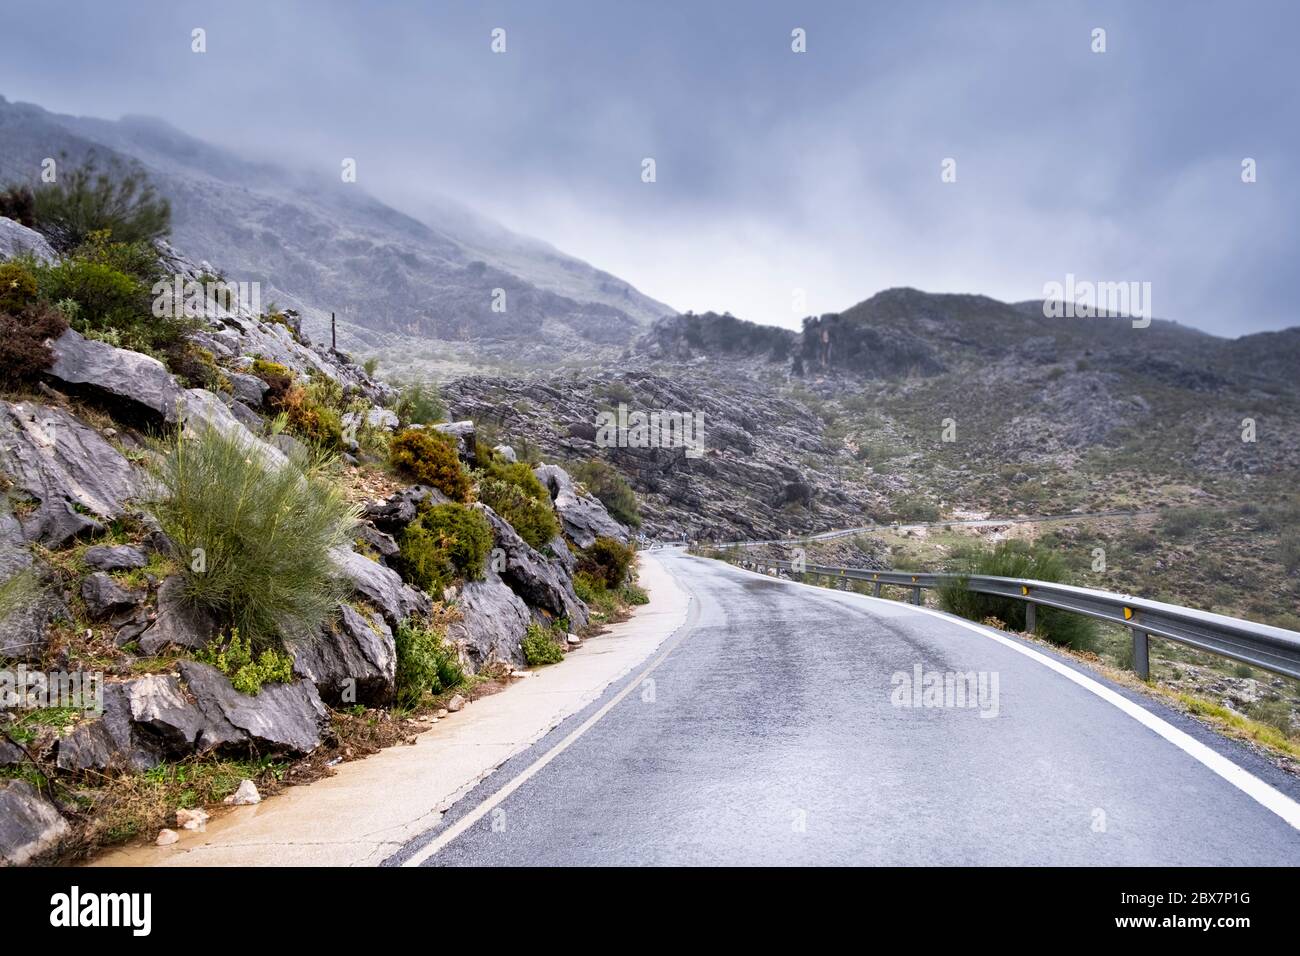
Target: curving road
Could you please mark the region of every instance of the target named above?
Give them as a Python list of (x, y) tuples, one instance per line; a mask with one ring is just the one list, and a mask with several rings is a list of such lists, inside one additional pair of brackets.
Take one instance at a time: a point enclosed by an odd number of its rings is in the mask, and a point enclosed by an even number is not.
[[(650, 559), (662, 561), (693, 599), (687, 622), (641, 669), (471, 791), (429, 832), (387, 861), (404, 865), (790, 864), (1300, 865), (1300, 790), (1295, 780), (1240, 746), (1218, 738), (1188, 719), (1012, 638), (903, 604), (779, 581), (673, 551), (656, 551)], [(956, 684), (944, 706), (930, 706), (895, 675), (916, 675), (977, 673), (971, 700), (957, 707)]]

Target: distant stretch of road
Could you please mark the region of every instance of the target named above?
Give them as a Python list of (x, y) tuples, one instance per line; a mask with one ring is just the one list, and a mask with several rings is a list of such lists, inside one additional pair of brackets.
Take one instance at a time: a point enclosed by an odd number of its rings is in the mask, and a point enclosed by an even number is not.
[(692, 598), (685, 625), (642, 668), (491, 776), (450, 809), (439, 824), (388, 861), (407, 865), (766, 864), (1300, 865), (1300, 786), (1246, 748), (1216, 737), (1186, 717), (1102, 681), (1077, 665), (1004, 634), (908, 605), (771, 578), (663, 548), (643, 558), (662, 562)]

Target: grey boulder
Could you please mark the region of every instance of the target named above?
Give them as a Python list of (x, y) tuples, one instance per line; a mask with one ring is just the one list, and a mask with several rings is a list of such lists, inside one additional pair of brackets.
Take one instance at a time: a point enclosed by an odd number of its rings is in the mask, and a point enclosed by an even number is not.
[(106, 572), (97, 571), (84, 578), (81, 585), (81, 596), (92, 619), (98, 620), (117, 612), (131, 608), (141, 603), (146, 598), (146, 592), (142, 590), (124, 588)]
[(398, 533), (415, 519), (419, 513), (420, 509), (450, 502), (450, 498), (437, 489), (427, 485), (416, 485), (401, 489), (384, 502), (371, 502), (366, 505), (364, 513), (366, 517), (382, 530), (391, 534)]
[(476, 427), (473, 421), (466, 420), (457, 422), (436, 424), (431, 426), (434, 430), (453, 437), (456, 441), (459, 456), (470, 468), (478, 468), (476, 438)]
[(60, 770), (71, 772), (90, 770), (122, 773), (148, 770), (163, 761), (164, 749), (161, 743), (136, 730), (132, 722), (129, 684), (109, 683), (103, 688), (103, 712), (97, 719), (80, 723), (58, 741), (56, 763)]
[(219, 633), (219, 621), (212, 613), (191, 601), (185, 593), (184, 580), (179, 576), (174, 575), (165, 579), (160, 586), (157, 597), (157, 614), (154, 623), (140, 637), (141, 650), (149, 654), (155, 654), (170, 645), (196, 650), (206, 646)]
[(390, 627), (395, 629), (404, 621), (413, 616), (425, 617), (432, 611), (432, 602), (428, 595), (405, 584), (396, 572), (351, 550), (336, 548), (330, 553), (334, 563), (355, 594), (367, 601), (378, 610)]
[(29, 254), (40, 263), (53, 263), (57, 258), (57, 254), (42, 234), (6, 217), (0, 217), (0, 259), (9, 259)]
[(380, 530), (368, 522), (362, 522), (353, 530), (357, 540), (386, 560), (396, 557), (400, 552), (399, 545), (392, 535)]
[(565, 532), (580, 549), (590, 547), (598, 537), (610, 537), (626, 545), (629, 535), (627, 528), (615, 520), (600, 501), (585, 491), (580, 489), (565, 470), (557, 465), (538, 465), (533, 472), (550, 494)]
[(112, 406), (133, 417), (155, 425), (176, 420), (176, 404), (183, 391), (161, 361), (138, 352), (117, 348), (106, 343), (88, 339), (69, 328), (52, 345), (56, 360), (45, 373), (69, 391)]
[(148, 562), (148, 556), (142, 548), (129, 545), (119, 545), (117, 546), (95, 546), (87, 549), (83, 555), (83, 561), (90, 568), (101, 571), (118, 571), (144, 568)]
[(381, 705), (391, 701), (395, 689), (396, 651), (393, 633), (381, 616), (367, 614), (343, 603), (336, 620), (326, 625), (318, 635), (292, 637), (285, 642), (293, 657), (295, 673), (312, 681), (324, 700), (336, 705), (355, 703)]
[(477, 670), (493, 660), (522, 666), (525, 662), (521, 645), (531, 618), (527, 604), (494, 572), (489, 571), (484, 580), (465, 582), (456, 604), (461, 618), (448, 626), (448, 635)]
[(69, 827), (55, 806), (24, 780), (11, 780), (6, 783), (0, 782), (0, 861), (9, 866), (22, 866), (38, 860), (55, 849), (67, 834)]
[(225, 676), (214, 667), (193, 661), (183, 661), (180, 666), (182, 677), (199, 710), (211, 726), (232, 728), (258, 750), (300, 754), (308, 753), (320, 745), (328, 722), (328, 711), (311, 681), (305, 679), (289, 684), (266, 683), (256, 695), (245, 695), (236, 690)]
[(227, 372), (226, 375), (231, 384), (234, 397), (252, 408), (259, 408), (263, 403), (268, 386), (263, 380), (254, 375), (236, 372)]
[(0, 404), (0, 467), (20, 495), (38, 503), (34, 511), (21, 520), (24, 538), (51, 548), (60, 548), (75, 538), (102, 532), (103, 523), (125, 515), (129, 502), (139, 493), (138, 476), (128, 461), (103, 436), (60, 409), (27, 402)]
[(485, 515), (492, 527), (495, 546), (503, 552), (496, 568), (505, 584), (518, 594), (526, 603), (543, 611), (551, 618), (568, 617), (571, 630), (584, 628), (588, 622), (587, 606), (575, 594), (571, 578), (560, 561), (546, 558), (527, 544), (507, 522), (486, 505), (479, 503), (472, 506)]

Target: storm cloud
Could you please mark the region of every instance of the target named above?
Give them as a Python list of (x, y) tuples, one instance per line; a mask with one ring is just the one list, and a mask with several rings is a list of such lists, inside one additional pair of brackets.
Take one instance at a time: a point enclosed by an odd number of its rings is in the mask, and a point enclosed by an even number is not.
[[(0, 40), (0, 94), (62, 112), (108, 117), (147, 113), (243, 154), (337, 172), (341, 157), (354, 157), (363, 187), (416, 216), (446, 195), (620, 276), (677, 309), (729, 311), (746, 319), (792, 326), (805, 314), (841, 310), (887, 286), (983, 293), (1007, 300), (1032, 298), (1070, 273), (1086, 280), (1151, 282), (1155, 313), (1226, 336), (1297, 324), (1291, 284), (1300, 247), (1295, 120), (1300, 91), (1289, 46), (1300, 27), (1300, 12), (1289, 3), (917, 3), (637, 2), (73, 3), (10, 5)], [(1243, 184), (1240, 165), (1247, 156), (1257, 162), (1258, 182)], [(206, 31), (207, 53), (190, 52), (194, 28)], [(806, 53), (791, 51), (794, 29), (806, 31)], [(945, 159), (955, 159), (956, 182), (940, 179)], [(656, 182), (642, 182), (644, 159), (655, 160)], [(1106, 52), (1093, 52), (1095, 28), (1106, 30)], [(505, 30), (505, 53), (490, 49), (496, 28)]]

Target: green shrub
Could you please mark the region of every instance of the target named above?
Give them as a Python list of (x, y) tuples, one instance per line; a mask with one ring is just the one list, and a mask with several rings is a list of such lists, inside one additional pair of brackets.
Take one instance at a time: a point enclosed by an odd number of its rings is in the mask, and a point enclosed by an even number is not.
[(231, 383), (217, 363), (214, 354), (209, 350), (187, 340), (169, 355), (167, 363), (169, 368), (187, 387), (202, 388), (212, 391), (229, 391)]
[(262, 380), (268, 387), (263, 399), (264, 406), (273, 412), (284, 415), (284, 424), (289, 432), (320, 451), (337, 454), (343, 447), (342, 409), (343, 401), (342, 386), (324, 375), (315, 375), (304, 384), (296, 380), (292, 371), (278, 363), (257, 357), (249, 368), (250, 373)]
[(436, 695), (452, 689), (464, 682), (465, 675), (454, 647), (445, 640), (445, 635), (442, 629), (408, 620), (399, 625), (395, 637), (397, 659), (396, 672), (397, 702), (400, 707), (410, 709), (418, 706), (426, 693)]
[(0, 263), (0, 311), (15, 314), (21, 312), (36, 301), (38, 291), (36, 278), (31, 269), (22, 261), (12, 260)]
[(29, 228), (35, 228), (35, 197), (31, 188), (25, 185), (11, 185), (0, 192), (0, 216), (11, 219)]
[(196, 653), (195, 658), (201, 662), (214, 666), (229, 678), (233, 687), (242, 693), (249, 695), (256, 695), (266, 683), (288, 683), (294, 679), (292, 658), (271, 646), (255, 652), (251, 641), (241, 638), (238, 628), (234, 628), (227, 643), (218, 638)]
[[(150, 287), (151, 297), (155, 283), (167, 277), (158, 251), (151, 242), (143, 241), (128, 242), (115, 240), (107, 230), (93, 233), (73, 251), (72, 255), (85, 261), (106, 267), (129, 276)], [(172, 292), (172, 284), (168, 282), (168, 289)]]
[(123, 347), (161, 357), (180, 346), (193, 323), (183, 319), (155, 316), (150, 282), (117, 268), (133, 257), (106, 247), (117, 245), (92, 242), (57, 263), (37, 265), (34, 270), (40, 297), (50, 302), (76, 303), (70, 323), (78, 332), (93, 338), (107, 338)]
[(629, 604), (636, 605), (645, 605), (649, 603), (649, 597), (645, 590), (635, 583), (629, 582), (623, 586), (620, 592), (620, 597)]
[(438, 504), (426, 509), (404, 529), (399, 538), (399, 569), (406, 581), (436, 595), (458, 576), (473, 580), (483, 578), (487, 557), (492, 547), (493, 539), (490, 523), (481, 512), (462, 504)]
[(269, 408), (279, 411), (285, 396), (294, 383), (293, 373), (284, 365), (261, 358), (256, 358), (249, 369), (251, 374), (261, 379), (269, 387), (263, 399)]
[(1279, 545), (1279, 556), (1280, 560), (1288, 572), (1295, 572), (1300, 569), (1300, 533), (1292, 530), (1283, 533)]
[(339, 452), (343, 446), (343, 434), (341, 412), (332, 402), (335, 393), (325, 379), (317, 378), (305, 385), (294, 384), (283, 396), (275, 409), (286, 414), (288, 427), (291, 432), (311, 445), (328, 452)]
[(427, 383), (415, 383), (403, 387), (394, 409), (402, 422), (409, 424), (429, 425), (442, 421), (445, 415), (445, 410), (435, 385)]
[(469, 478), (461, 466), (454, 439), (431, 429), (406, 429), (395, 435), (390, 444), (390, 463), (395, 469), (408, 475), (418, 482), (435, 487), (454, 501), (463, 502), (468, 501), (472, 487)]
[[(1054, 582), (1068, 583), (1065, 565), (1058, 556), (1044, 549), (1019, 541), (1004, 541), (990, 551), (968, 552), (957, 556), (958, 574), (998, 576)], [(1026, 626), (1026, 603), (1018, 599), (976, 593), (969, 589), (964, 578), (939, 590), (940, 605), (945, 610), (977, 622), (994, 616), (1013, 630), (1024, 631)], [(1078, 650), (1093, 650), (1097, 644), (1097, 629), (1094, 621), (1083, 616), (1039, 605), (1036, 610), (1036, 634), (1052, 642)]]
[(633, 527), (639, 527), (641, 523), (637, 498), (631, 487), (619, 472), (607, 463), (599, 459), (593, 459), (585, 462), (572, 463), (566, 466), (571, 476), (602, 502), (611, 515), (624, 524)]
[(892, 503), (892, 511), (897, 520), (904, 522), (936, 522), (940, 520), (941, 513), (937, 505), (921, 496), (917, 495), (911, 495), (900, 498)]
[(489, 457), (485, 458), (480, 454), (480, 459), (488, 462), (478, 481), (478, 498), (506, 520), (531, 547), (540, 550), (561, 532), (549, 494), (527, 464), (521, 462), (509, 463)]
[(56, 248), (67, 251), (82, 243), (94, 232), (108, 230), (115, 240), (123, 242), (152, 241), (166, 236), (170, 231), (170, 203), (159, 196), (141, 169), (113, 161), (100, 170), (96, 156), (90, 155), (82, 166), (60, 171), (59, 182), (41, 187), (35, 192), (34, 213), (36, 228), (47, 236)]
[(67, 328), (67, 322), (61, 312), (42, 303), (38, 303), (24, 309), (16, 315), (0, 312), (0, 388), (15, 388), (24, 383), (35, 379), (53, 363), (54, 355), (46, 340), (57, 339)]
[(625, 545), (612, 538), (599, 537), (587, 548), (579, 552), (577, 565), (579, 570), (588, 573), (594, 578), (601, 580), (610, 590), (617, 590), (622, 586), (635, 559), (635, 549), (629, 545)]
[(521, 648), (528, 666), (536, 666), (556, 663), (564, 659), (564, 648), (553, 631), (540, 625), (535, 621), (530, 621)]
[(1166, 539), (1183, 539), (1196, 530), (1221, 526), (1227, 516), (1210, 508), (1190, 507), (1188, 508), (1176, 508), (1165, 511), (1161, 516), (1159, 523), (1159, 530)]
[(329, 550), (348, 541), (359, 512), (347, 503), (340, 488), (322, 475), (329, 462), (321, 457), (301, 465), (291, 463), (276, 467), (240, 441), (207, 428), (193, 438), (176, 437), (154, 467), (159, 495), (149, 504), (164, 531), (176, 545), (190, 599), (219, 613), (259, 647), (290, 631), (314, 633), (334, 609), (342, 593)]

